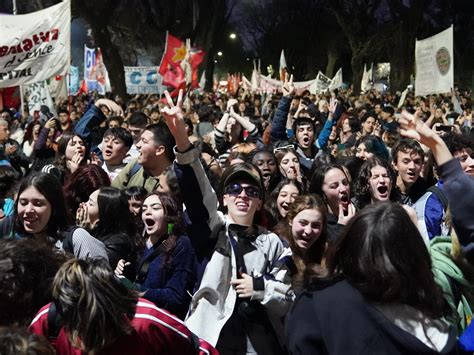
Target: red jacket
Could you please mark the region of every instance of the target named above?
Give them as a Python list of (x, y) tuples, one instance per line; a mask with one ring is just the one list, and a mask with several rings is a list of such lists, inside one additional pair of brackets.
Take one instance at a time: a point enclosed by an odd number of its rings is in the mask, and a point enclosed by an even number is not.
[[(100, 351), (99, 354), (136, 354), (136, 355), (161, 353), (166, 354), (197, 354), (191, 338), (192, 334), (181, 320), (167, 312), (157, 307), (151, 302), (145, 299), (139, 298), (135, 315), (131, 323), (136, 332), (122, 337), (110, 345)], [(56, 350), (58, 354), (67, 354), (82, 355), (81, 350), (72, 346), (64, 329), (61, 329), (56, 339), (50, 339), (48, 331), (48, 314), (50, 303), (39, 310), (29, 328), (32, 333), (40, 334), (48, 338)], [(199, 354), (210, 354), (214, 355), (219, 353), (210, 345), (201, 339), (199, 341)]]

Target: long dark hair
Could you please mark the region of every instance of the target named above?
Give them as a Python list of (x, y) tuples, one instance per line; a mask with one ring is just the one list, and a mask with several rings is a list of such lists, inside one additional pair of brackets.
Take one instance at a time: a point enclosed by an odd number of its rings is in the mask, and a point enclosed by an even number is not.
[[(335, 245), (330, 247), (327, 256), (327, 269), (332, 276), (341, 275), (369, 301), (376, 303), (400, 303), (412, 306), (431, 318), (440, 318), (449, 312), (440, 287), (435, 282), (431, 268), (431, 259), (427, 248), (417, 228), (410, 219), (407, 213), (401, 205), (394, 203), (384, 202), (367, 206), (354, 217), (345, 228), (343, 233)], [(319, 275), (315, 274), (311, 268), (306, 268), (305, 273), (305, 282), (307, 286), (318, 279)]]
[[(17, 198), (15, 202), (15, 211), (18, 212), (19, 196), (29, 187), (34, 187), (44, 196), (51, 206), (51, 215), (47, 227), (47, 233), (49, 237), (55, 240), (60, 240), (60, 233), (66, 231), (71, 221), (66, 204), (62, 187), (60, 181), (52, 175), (47, 173), (39, 173), (37, 174), (30, 175), (23, 179), (18, 191)], [(16, 213), (15, 230), (20, 234), (28, 234), (24, 229), (23, 224), (19, 219), (18, 213)]]
[[(80, 136), (70, 131), (65, 131), (61, 136), (58, 141), (58, 149), (53, 164), (60, 169), (61, 173), (62, 173), (63, 177), (69, 177), (71, 173), (70, 172), (67, 166), (67, 160), (65, 154), (67, 146), (70, 140), (71, 140), (75, 137), (79, 137), (84, 143), (85, 149), (84, 159), (82, 160), (80, 165), (86, 165), (89, 154), (89, 147), (85, 140)], [(65, 178), (62, 180), (66, 180)]]
[(328, 202), (325, 194), (323, 191), (323, 186), (324, 182), (327, 172), (333, 169), (338, 169), (343, 172), (350, 182), (350, 177), (348, 177), (346, 172), (342, 165), (335, 163), (327, 163), (319, 166), (314, 172), (311, 178), (309, 189), (309, 192), (316, 194), (321, 197), (323, 201)]
[(135, 291), (129, 290), (116, 279), (106, 260), (100, 259), (81, 260), (73, 259), (65, 263), (59, 270), (53, 282), (53, 299), (65, 330), (72, 345), (87, 353), (96, 352), (117, 340), (122, 336), (133, 332), (131, 321), (134, 316), (138, 296)]
[(182, 213), (180, 207), (175, 200), (170, 194), (156, 191), (149, 194), (145, 199), (145, 200), (149, 197), (154, 195), (158, 196), (162, 206), (164, 215), (166, 217), (165, 221), (167, 224), (167, 232), (168, 236), (164, 245), (165, 246), (164, 259), (164, 264), (167, 268), (171, 265), (172, 259), (172, 255), (176, 246), (178, 238), (182, 235), (184, 230), (182, 218)]
[(131, 245), (138, 249), (142, 247), (143, 245), (137, 233), (136, 226), (133, 216), (129, 209), (128, 200), (124, 192), (118, 189), (111, 187), (104, 187), (100, 189), (97, 199), (99, 214), (99, 220), (95, 235), (97, 239), (101, 240), (104, 236), (114, 234), (126, 234)]

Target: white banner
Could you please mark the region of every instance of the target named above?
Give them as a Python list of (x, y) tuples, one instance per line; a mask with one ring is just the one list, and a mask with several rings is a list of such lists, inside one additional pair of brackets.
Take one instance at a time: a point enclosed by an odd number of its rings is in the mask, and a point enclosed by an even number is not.
[(364, 66), (361, 83), (361, 91), (365, 92), (369, 91), (372, 88), (373, 76), (372, 72), (373, 73), (372, 69), (373, 65), (371, 63), (371, 66), (369, 70), (366, 69), (366, 64), (364, 64)]
[(70, 26), (71, 20), (70, 1), (68, 0), (50, 7), (30, 14), (19, 15), (0, 14), (0, 88), (32, 83), (44, 80), (57, 75), (65, 75), (70, 65)]
[(51, 97), (55, 99), (57, 103), (58, 101), (59, 100), (67, 100), (68, 96), (67, 85), (66, 80), (66, 76), (55, 76), (57, 77), (50, 78), (49, 82), (48, 87)]
[(132, 67), (126, 66), (124, 67), (126, 86), (128, 94), (161, 94), (163, 90), (162, 85), (163, 77), (158, 74), (158, 67), (154, 66), (146, 67)]
[(415, 96), (450, 92), (454, 85), (454, 69), (453, 46), (453, 26), (451, 25), (448, 29), (436, 35), (416, 42), (415, 50), (416, 68)]
[(343, 85), (343, 79), (342, 72), (342, 68), (340, 68), (337, 72), (333, 78), (331, 83), (329, 87), (330, 90), (338, 89), (342, 87)]
[(42, 105), (48, 107), (50, 112), (57, 118), (58, 116), (52, 99), (46, 81), (42, 81), (26, 86), (26, 95), (28, 103), (29, 114), (33, 117), (35, 111), (40, 111)]
[(315, 94), (323, 92), (329, 89), (330, 86), (333, 80), (326, 76), (320, 71), (319, 71), (316, 78), (311, 85), (309, 89), (311, 93), (311, 94)]

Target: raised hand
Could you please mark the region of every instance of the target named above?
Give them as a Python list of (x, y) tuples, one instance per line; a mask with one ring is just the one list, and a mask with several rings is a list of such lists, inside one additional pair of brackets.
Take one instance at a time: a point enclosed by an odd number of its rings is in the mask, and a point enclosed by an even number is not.
[(398, 121), (400, 125), (400, 131), (401, 135), (405, 137), (414, 139), (425, 145), (429, 146), (436, 137), (436, 133), (425, 124), (420, 118), (420, 114), (418, 111), (413, 115), (406, 111), (403, 111), (401, 116)]
[(123, 116), (123, 109), (115, 102), (109, 99), (101, 98), (95, 102), (95, 105), (98, 107), (102, 105), (106, 106), (108, 108), (112, 115), (117, 116)]
[(176, 141), (178, 151), (185, 151), (189, 147), (190, 143), (186, 130), (186, 127), (184, 121), (184, 115), (182, 110), (183, 94), (183, 90), (179, 90), (178, 98), (176, 105), (174, 103), (168, 91), (164, 92), (168, 105), (159, 111), (162, 113), (169, 128)]
[(337, 106), (338, 102), (336, 98), (332, 96), (330, 100), (329, 107), (329, 112), (332, 116), (333, 115)]
[(346, 225), (352, 218), (355, 214), (356, 213), (356, 209), (353, 203), (349, 203), (348, 208), (345, 215), (344, 212), (345, 212), (342, 204), (339, 205), (339, 212), (338, 219), (338, 223), (342, 225)]
[(290, 75), (288, 80), (288, 75), (286, 75), (285, 78), (284, 82), (282, 86), (283, 95), (286, 96), (293, 96), (294, 92), (295, 92), (295, 88), (293, 84), (293, 75)]
[(83, 153), (79, 151), (76, 151), (73, 156), (71, 160), (68, 160), (66, 164), (69, 170), (73, 173), (77, 170), (81, 163), (84, 158)]
[(90, 217), (88, 212), (88, 208), (87, 203), (81, 203), (76, 213), (76, 224), (77, 226), (85, 229), (90, 231), (94, 229), (96, 226), (98, 222), (98, 220), (91, 224)]

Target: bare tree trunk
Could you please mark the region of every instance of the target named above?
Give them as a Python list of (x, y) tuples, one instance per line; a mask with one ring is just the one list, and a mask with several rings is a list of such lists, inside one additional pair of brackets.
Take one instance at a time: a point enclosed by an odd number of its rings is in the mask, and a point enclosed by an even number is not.
[(326, 66), (325, 75), (332, 78), (335, 73), (335, 67), (339, 58), (338, 52), (331, 49), (328, 49), (327, 56), (327, 64)]
[(112, 91), (113, 92), (126, 100), (128, 96), (126, 89), (124, 67), (121, 56), (116, 46), (112, 43), (108, 29), (106, 27), (98, 28), (93, 27), (93, 35), (96, 43), (101, 49), (103, 56), (104, 62), (107, 63), (107, 69), (111, 83)]

